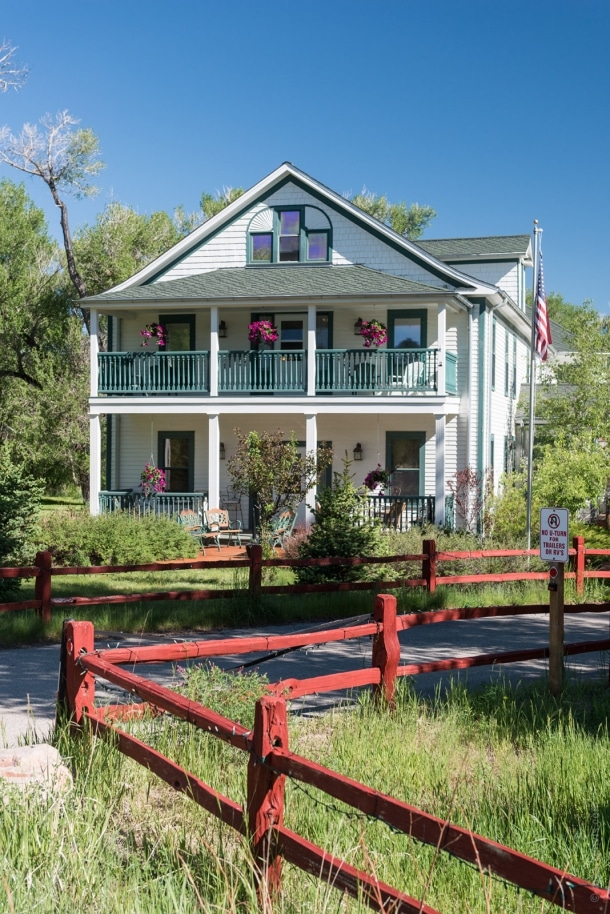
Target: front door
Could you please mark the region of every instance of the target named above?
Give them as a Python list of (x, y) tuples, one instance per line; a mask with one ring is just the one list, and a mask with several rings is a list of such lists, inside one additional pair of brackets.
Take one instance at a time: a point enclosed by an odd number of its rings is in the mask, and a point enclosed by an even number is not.
[(158, 466), (166, 472), (166, 492), (179, 493), (193, 492), (194, 479), (194, 432), (158, 432)]
[(424, 466), (425, 432), (388, 432), (386, 438), (386, 466), (391, 470), (390, 485), (394, 494), (406, 496), (419, 496), (424, 494), (425, 481)]

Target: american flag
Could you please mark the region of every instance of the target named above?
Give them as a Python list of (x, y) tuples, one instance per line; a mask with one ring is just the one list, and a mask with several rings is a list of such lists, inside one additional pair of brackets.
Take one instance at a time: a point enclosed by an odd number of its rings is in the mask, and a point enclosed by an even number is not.
[(535, 350), (543, 362), (547, 361), (548, 352), (548, 348), (552, 343), (551, 333), (544, 284), (544, 276), (543, 269), (542, 252), (539, 252), (536, 296), (535, 309)]

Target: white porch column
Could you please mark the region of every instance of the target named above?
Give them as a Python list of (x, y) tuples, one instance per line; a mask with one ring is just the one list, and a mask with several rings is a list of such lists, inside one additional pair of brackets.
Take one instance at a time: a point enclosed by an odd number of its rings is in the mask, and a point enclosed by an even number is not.
[(90, 515), (99, 515), (99, 494), (101, 487), (101, 436), (100, 415), (90, 415), (90, 510)]
[(98, 355), (99, 351), (98, 324), (98, 313), (93, 308), (90, 312), (90, 397), (98, 397)]
[(307, 396), (315, 396), (316, 372), (316, 308), (313, 304), (308, 306), (307, 333)]
[[(306, 415), (306, 452), (308, 455), (317, 451), (317, 415)], [(313, 521), (313, 513), (310, 506), (315, 506), (317, 495), (317, 485), (315, 485), (307, 492), (306, 499), (306, 506), (305, 521), (306, 525), (310, 525)]]
[[(218, 355), (219, 349), (218, 326), (218, 308), (214, 305), (210, 310), (210, 364), (209, 368), (210, 396), (215, 397), (218, 395)], [(211, 503), (217, 506), (217, 502)]]
[(435, 415), (435, 480), (435, 524), (438, 526), (443, 526), (445, 521), (445, 426), (446, 421), (444, 415)]
[(445, 396), (446, 390), (446, 305), (440, 304), (438, 310), (438, 326), (437, 331), (439, 351), (440, 349), (437, 371), (438, 396)]
[(210, 415), (208, 422), (208, 503), (209, 508), (215, 507), (219, 507), (220, 503), (219, 468), (219, 446), (220, 442), (219, 423), (219, 419), (218, 415)]

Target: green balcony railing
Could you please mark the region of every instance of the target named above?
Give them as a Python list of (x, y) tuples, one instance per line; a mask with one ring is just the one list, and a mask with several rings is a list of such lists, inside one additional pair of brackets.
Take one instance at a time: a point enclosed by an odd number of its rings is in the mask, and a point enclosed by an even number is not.
[(334, 392), (363, 392), (388, 393), (433, 392), (437, 391), (437, 365), (438, 349), (425, 349), (341, 350), (333, 349), (316, 351), (316, 392), (320, 394)]
[(445, 352), (445, 374), (446, 392), (450, 394), (458, 394), (457, 375), (457, 354), (450, 352)]
[(303, 350), (263, 351), (247, 350), (243, 351), (219, 351), (219, 366), (218, 389), (220, 393), (304, 393), (306, 389), (306, 354)]
[[(383, 394), (437, 393), (438, 349), (391, 349), (369, 350), (361, 348), (317, 350), (315, 388), (317, 395), (337, 393), (350, 394)], [(99, 394), (120, 395), (209, 395), (209, 352), (161, 352), (134, 351), (102, 353), (98, 355), (99, 380), (98, 388)], [(233, 350), (218, 352), (218, 394), (287, 394), (304, 395), (307, 389), (307, 352), (302, 350), (257, 351), (253, 350)], [(446, 393), (457, 394), (457, 355), (445, 352)]]
[(119, 352), (99, 353), (98, 358), (99, 373), (98, 387), (99, 393), (126, 395), (149, 394), (205, 394), (209, 392), (209, 353), (204, 351), (166, 352), (136, 352)]

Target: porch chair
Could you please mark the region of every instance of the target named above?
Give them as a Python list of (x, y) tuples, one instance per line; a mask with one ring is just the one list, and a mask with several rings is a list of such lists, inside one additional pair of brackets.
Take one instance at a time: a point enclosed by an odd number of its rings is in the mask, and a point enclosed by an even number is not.
[(216, 536), (208, 527), (201, 523), (201, 519), (194, 511), (184, 509), (177, 516), (178, 521), (186, 530), (199, 544), (201, 551), (205, 556), (205, 547), (204, 542), (211, 539), (218, 547), (220, 552), (220, 545), (217, 540)]
[(402, 518), (403, 512), (406, 506), (406, 501), (401, 500), (393, 502), (385, 513), (383, 521), (383, 527), (394, 530), (402, 530)]
[(271, 546), (282, 548), (287, 540), (292, 534), (296, 521), (296, 512), (290, 509), (286, 509), (273, 517), (271, 521), (271, 527), (270, 542)]
[(220, 537), (228, 537), (228, 545), (234, 545), (241, 546), (242, 527), (240, 522), (237, 518), (234, 525), (231, 524), (228, 509), (224, 508), (210, 508), (204, 514), (204, 519), (205, 525), (210, 532), (220, 550)]

